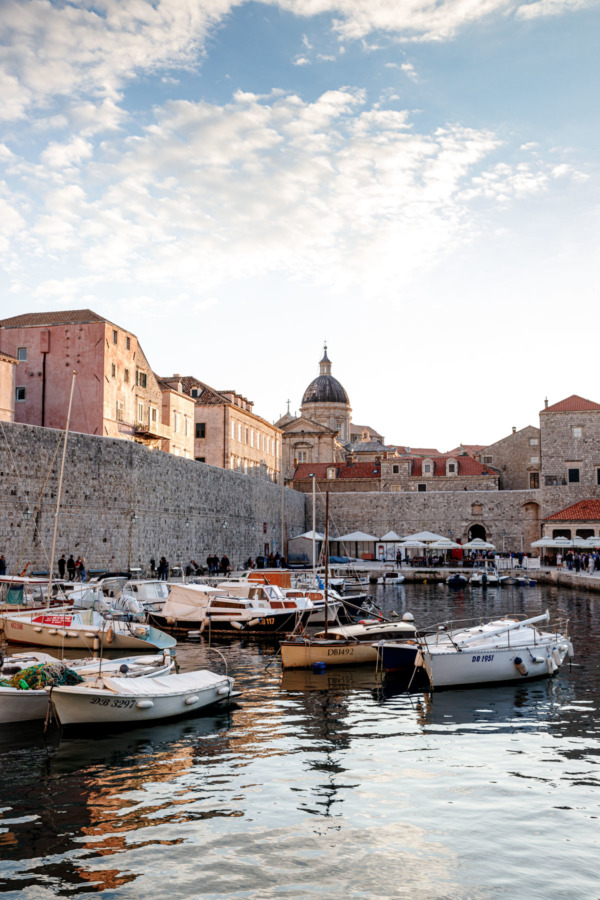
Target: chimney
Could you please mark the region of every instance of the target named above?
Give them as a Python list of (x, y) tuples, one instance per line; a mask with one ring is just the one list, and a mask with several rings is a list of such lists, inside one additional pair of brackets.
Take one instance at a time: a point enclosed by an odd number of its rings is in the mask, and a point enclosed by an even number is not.
[(512, 426), (512, 431), (513, 435), (517, 431), (516, 426)]
[(545, 404), (545, 408), (548, 408), (548, 398), (546, 397), (544, 402)]

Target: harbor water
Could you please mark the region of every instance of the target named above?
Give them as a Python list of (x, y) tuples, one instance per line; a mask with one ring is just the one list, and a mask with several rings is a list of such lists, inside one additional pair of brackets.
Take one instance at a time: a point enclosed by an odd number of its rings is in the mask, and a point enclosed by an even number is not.
[(407, 585), (377, 588), (377, 600), (385, 611), (412, 612), (419, 627), (454, 617), (566, 611), (576, 657), (551, 680), (482, 689), (408, 694), (370, 667), (328, 668), (324, 672), (282, 671), (276, 645), (237, 638), (208, 644), (203, 637), (178, 646), (177, 657), (183, 671), (204, 664), (223, 672), (223, 656), (241, 694), (238, 707), (206, 716), (118, 732), (110, 728), (72, 733), (5, 725), (0, 736), (0, 881), (3, 897), (36, 900), (65, 897), (144, 898), (415, 898), (464, 900), (598, 898), (600, 731), (598, 712), (600, 681), (600, 601), (595, 595), (541, 586), (451, 590), (445, 585)]

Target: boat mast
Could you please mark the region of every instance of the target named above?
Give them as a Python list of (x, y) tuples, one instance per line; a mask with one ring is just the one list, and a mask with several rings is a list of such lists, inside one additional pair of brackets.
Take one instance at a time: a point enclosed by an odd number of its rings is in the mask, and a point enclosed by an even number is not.
[(316, 474), (312, 474), (313, 483), (312, 486), (312, 550), (313, 572), (313, 589), (316, 589), (317, 584), (316, 573), (316, 558), (315, 554), (316, 550), (316, 540), (315, 536), (316, 520)]
[(74, 370), (69, 401), (66, 426), (64, 436), (63, 452), (62, 457), (58, 488), (52, 546), (49, 570), (49, 578), (47, 596), (47, 606), (49, 606), (51, 596), (52, 582), (52, 577), (54, 561), (60, 505), (63, 479), (66, 455), (67, 443), (74, 390), (77, 373)]
[(326, 490), (325, 501), (326, 499), (325, 508), (325, 589), (324, 593), (325, 599), (325, 635), (327, 638), (328, 630), (328, 594), (329, 572), (329, 558), (328, 535), (329, 503), (329, 492)]

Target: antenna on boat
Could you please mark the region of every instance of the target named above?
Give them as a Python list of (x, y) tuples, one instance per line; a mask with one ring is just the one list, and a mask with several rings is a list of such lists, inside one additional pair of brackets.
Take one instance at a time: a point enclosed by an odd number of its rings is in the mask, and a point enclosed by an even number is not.
[(48, 588), (47, 595), (47, 608), (49, 607), (52, 585), (52, 578), (54, 561), (61, 496), (66, 454), (68, 436), (75, 382), (77, 375), (76, 371), (73, 371), (73, 375), (64, 438), (63, 450), (59, 480), (54, 526), (52, 547), (50, 559)]

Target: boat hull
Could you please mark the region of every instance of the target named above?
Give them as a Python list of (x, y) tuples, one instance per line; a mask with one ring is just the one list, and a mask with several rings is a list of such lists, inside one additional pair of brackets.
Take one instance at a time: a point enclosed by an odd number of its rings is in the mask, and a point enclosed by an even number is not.
[(44, 720), (48, 707), (48, 694), (44, 689), (38, 690), (21, 690), (14, 688), (0, 687), (0, 724), (23, 722), (27, 721)]
[(311, 611), (306, 610), (301, 616), (296, 612), (277, 614), (270, 613), (262, 617), (255, 616), (251, 618), (216, 616), (206, 616), (195, 619), (182, 619), (173, 621), (170, 617), (151, 614), (149, 618), (153, 625), (169, 634), (180, 636), (195, 631), (206, 634), (245, 635), (264, 635), (291, 632), (299, 622), (305, 623)]
[[(545, 645), (531, 645), (531, 653), (526, 646), (505, 648), (490, 647), (482, 648), (473, 647), (464, 651), (432, 652), (422, 648), (423, 665), (427, 673), (433, 690), (458, 687), (468, 687), (493, 683), (508, 683), (534, 680), (551, 676), (561, 666), (566, 654), (563, 644), (554, 643)], [(524, 672), (520, 671), (516, 659), (522, 660)]]
[(53, 689), (51, 698), (61, 725), (66, 726), (86, 724), (97, 724), (132, 725), (149, 721), (166, 720), (194, 714), (201, 710), (227, 701), (232, 693), (232, 679), (224, 676), (222, 680), (204, 688), (193, 687), (179, 692), (162, 695), (143, 695), (113, 694), (107, 691), (80, 687)]
[(419, 648), (417, 643), (405, 642), (397, 643), (384, 641), (379, 644), (377, 648), (384, 669), (388, 672), (405, 671), (414, 669)]
[(155, 629), (139, 624), (126, 625), (118, 621), (101, 628), (92, 625), (84, 626), (73, 624), (73, 616), (39, 614), (30, 618), (5, 616), (2, 625), (6, 640), (13, 643), (31, 646), (50, 647), (64, 649), (84, 649), (90, 651), (94, 648), (95, 642), (102, 648), (113, 650), (162, 650), (174, 647), (176, 642), (172, 637)]
[(374, 664), (377, 660), (377, 649), (373, 644), (354, 641), (348, 642), (336, 640), (332, 641), (291, 640), (280, 642), (282, 664), (284, 668), (310, 668), (316, 663), (325, 663), (325, 665), (345, 665)]

